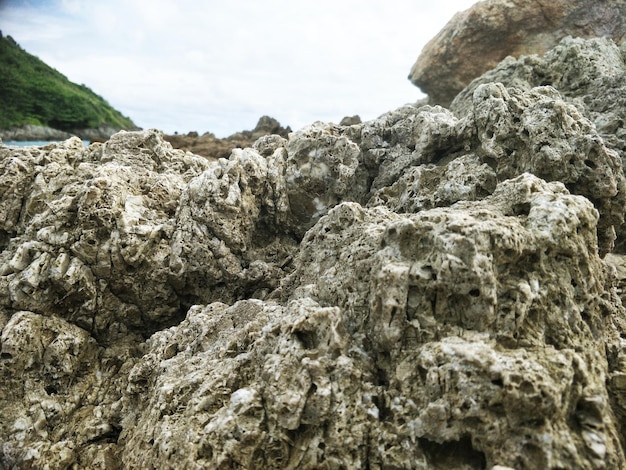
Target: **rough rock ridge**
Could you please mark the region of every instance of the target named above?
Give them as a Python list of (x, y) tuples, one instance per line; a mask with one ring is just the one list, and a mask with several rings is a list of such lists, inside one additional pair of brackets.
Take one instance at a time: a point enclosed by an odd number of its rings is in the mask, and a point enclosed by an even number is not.
[[(624, 177), (620, 142), (598, 124), (624, 111), (607, 93), (594, 95), (590, 86), (580, 102), (553, 83), (513, 87), (485, 80), (459, 99), (452, 111), (436, 106), (404, 106), (372, 121), (343, 126), (318, 122), (286, 136), (268, 135), (216, 162), (172, 147), (157, 130), (118, 133), (105, 143), (83, 148), (78, 138), (40, 148), (0, 148), (0, 468), (228, 468), (626, 469), (626, 311), (622, 303), (626, 264), (613, 239), (623, 239)], [(605, 55), (615, 69), (625, 70), (622, 51), (606, 41), (566, 41), (559, 46), (574, 70), (588, 67), (590, 55)]]

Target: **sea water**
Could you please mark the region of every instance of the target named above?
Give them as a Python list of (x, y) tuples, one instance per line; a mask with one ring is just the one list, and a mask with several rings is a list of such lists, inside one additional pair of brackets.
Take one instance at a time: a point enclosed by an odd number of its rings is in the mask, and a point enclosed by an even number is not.
[[(2, 144), (6, 146), (22, 147), (33, 146), (39, 147), (47, 145), (51, 143), (58, 143), (63, 141), (14, 141), (9, 140), (5, 141), (2, 141)], [(90, 142), (89, 140), (83, 140), (83, 145), (88, 146)]]

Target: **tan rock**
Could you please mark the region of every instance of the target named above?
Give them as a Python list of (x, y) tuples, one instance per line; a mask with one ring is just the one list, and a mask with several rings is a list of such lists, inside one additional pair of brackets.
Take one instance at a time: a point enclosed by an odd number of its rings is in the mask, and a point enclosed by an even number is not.
[(492, 68), (509, 55), (517, 57), (528, 54), (543, 54), (557, 44), (564, 36), (585, 37), (607, 36), (620, 43), (626, 33), (626, 2), (622, 0), (599, 1), (595, 0), (557, 0), (553, 1), (523, 0), (484, 0), (465, 11), (456, 14), (450, 21), (424, 48), (410, 72), (409, 79), (429, 95), (429, 103), (448, 106), (457, 94), (475, 78)]

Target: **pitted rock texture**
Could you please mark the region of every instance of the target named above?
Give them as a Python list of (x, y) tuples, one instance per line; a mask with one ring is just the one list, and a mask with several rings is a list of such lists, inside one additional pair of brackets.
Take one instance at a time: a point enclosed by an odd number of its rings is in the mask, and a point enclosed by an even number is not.
[(471, 111), (474, 91), (482, 84), (495, 82), (525, 91), (538, 86), (552, 86), (558, 90), (563, 99), (575, 105), (580, 112), (593, 122), (598, 133), (602, 136), (606, 146), (617, 150), (622, 156), (626, 149), (626, 135), (623, 128), (626, 93), (625, 85), (626, 61), (626, 45), (619, 46), (607, 39), (599, 38), (588, 40), (565, 38), (557, 46), (542, 57), (535, 55), (523, 56), (518, 59), (508, 58), (504, 60), (496, 67), (475, 80), (455, 98), (449, 109), (461, 117)]
[[(269, 135), (216, 161), (171, 147), (159, 131), (121, 132), (105, 143), (83, 148), (78, 138), (40, 148), (0, 148), (0, 468), (229, 468), (616, 469), (626, 468), (626, 310), (623, 305), (626, 260), (613, 246), (615, 233), (621, 236), (625, 192), (621, 153), (597, 127), (603, 111), (584, 106), (551, 86), (510, 87), (490, 82), (475, 85), (470, 100), (453, 112), (438, 106), (404, 106), (375, 120), (344, 126), (318, 122), (285, 136)], [(598, 53), (597, 41), (574, 41), (582, 58)]]
[(534, 54), (542, 55), (557, 45), (562, 38), (569, 36), (586, 38), (607, 37), (619, 43), (626, 37), (626, 2), (619, 0), (598, 1), (594, 0), (552, 0), (547, 2), (538, 0), (487, 0), (478, 2), (467, 10), (456, 14), (440, 32), (425, 46), (410, 72), (409, 79), (429, 96), (429, 103), (448, 106), (458, 93), (473, 80), (494, 67), (507, 56), (519, 57), (523, 55)]
[[(561, 98), (576, 108), (577, 112), (584, 116), (592, 123), (596, 133), (602, 138), (602, 146), (609, 150), (609, 154), (616, 155), (623, 160), (626, 154), (626, 135), (623, 129), (623, 124), (626, 120), (626, 85), (626, 47), (618, 46), (610, 40), (599, 38), (588, 40), (565, 38), (559, 45), (542, 57), (534, 55), (522, 57), (516, 61), (509, 57), (495, 68), (473, 82), (455, 98), (450, 109), (458, 116), (465, 116), (474, 109), (475, 92), (484, 85), (494, 83), (501, 83), (508, 88), (514, 88), (520, 91), (528, 91), (539, 86), (550, 86), (557, 89)], [(608, 209), (615, 214), (614, 225), (619, 235), (618, 248), (623, 253), (625, 237), (621, 233), (624, 229), (620, 227), (619, 219), (623, 218), (623, 202), (620, 208)], [(533, 135), (533, 130), (527, 129), (523, 119), (517, 133), (520, 138), (526, 140)], [(594, 174), (587, 177), (596, 178), (599, 184), (603, 184), (603, 168), (589, 168)], [(604, 192), (595, 190), (587, 194), (594, 201), (595, 195)], [(589, 149), (583, 153), (595, 154), (589, 143), (582, 145)], [(577, 165), (582, 169), (590, 163), (583, 160)], [(579, 191), (563, 180), (574, 193)], [(578, 144), (571, 142), (572, 150), (578, 148)], [(564, 128), (571, 119), (564, 119)], [(618, 185), (618, 193), (623, 194), (623, 190)], [(564, 152), (561, 145), (557, 152)]]

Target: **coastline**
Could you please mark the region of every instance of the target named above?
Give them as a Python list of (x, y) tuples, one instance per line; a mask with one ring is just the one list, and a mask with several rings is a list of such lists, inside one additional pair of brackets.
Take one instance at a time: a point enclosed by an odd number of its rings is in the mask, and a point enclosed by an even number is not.
[[(62, 142), (63, 141), (57, 140), (27, 140), (21, 141), (11, 140), (5, 141), (0, 139), (0, 146), (21, 148), (24, 147), (42, 147), (51, 144)], [(87, 146), (94, 142), (83, 139), (82, 141), (84, 146)]]
[(114, 134), (122, 130), (140, 130), (139, 128), (123, 129), (107, 125), (102, 125), (97, 128), (89, 129), (73, 129), (69, 131), (63, 131), (49, 127), (33, 125), (26, 125), (9, 129), (0, 129), (0, 139), (6, 144), (7, 141), (13, 141), (20, 142), (25, 141), (48, 142), (65, 140), (73, 136), (77, 136), (84, 141), (103, 141), (107, 140)]

